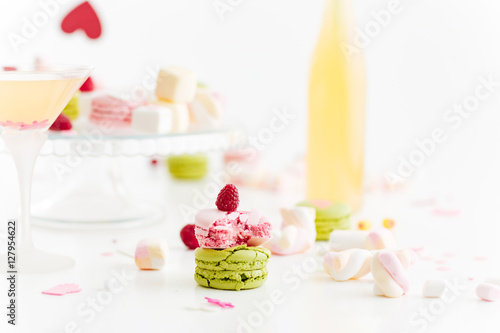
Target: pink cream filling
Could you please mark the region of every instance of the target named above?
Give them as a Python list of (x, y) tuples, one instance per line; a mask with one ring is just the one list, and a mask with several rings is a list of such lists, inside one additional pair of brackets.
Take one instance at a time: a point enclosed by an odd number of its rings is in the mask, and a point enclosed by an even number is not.
[[(267, 218), (256, 211), (248, 212), (233, 212), (229, 213), (210, 210), (200, 211), (196, 218), (195, 236), (199, 242), (201, 247), (210, 248), (227, 248), (240, 245), (247, 244), (256, 238), (265, 240), (270, 238), (271, 225), (267, 220)], [(209, 224), (210, 219), (213, 222)]]

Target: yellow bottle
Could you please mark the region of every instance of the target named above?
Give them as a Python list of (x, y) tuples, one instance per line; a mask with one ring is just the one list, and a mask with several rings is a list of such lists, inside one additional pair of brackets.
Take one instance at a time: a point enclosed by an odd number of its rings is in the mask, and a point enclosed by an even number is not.
[(365, 69), (361, 50), (353, 48), (355, 23), (352, 15), (351, 0), (326, 0), (324, 19), (318, 43), (313, 58), (309, 87), (309, 114), (307, 164), (307, 199), (325, 199), (348, 203), (355, 212), (361, 207), (363, 174), (365, 109)]

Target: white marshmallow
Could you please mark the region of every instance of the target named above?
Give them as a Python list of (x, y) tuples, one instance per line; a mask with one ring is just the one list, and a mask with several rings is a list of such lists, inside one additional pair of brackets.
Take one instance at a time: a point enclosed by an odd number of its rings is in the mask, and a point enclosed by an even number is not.
[(158, 105), (145, 105), (137, 108), (132, 111), (132, 128), (140, 132), (158, 134), (165, 134), (171, 131), (173, 126), (173, 114), (172, 110), (164, 106)]
[(195, 95), (197, 86), (197, 78), (195, 73), (187, 69), (180, 67), (174, 67), (161, 68), (158, 74), (156, 91), (155, 93), (157, 97), (163, 99), (176, 103), (188, 103), (192, 101)]
[(215, 124), (222, 116), (223, 111), (223, 107), (221, 102), (211, 90), (207, 88), (199, 88), (196, 92), (194, 100), (191, 104), (190, 107), (193, 114), (194, 118), (197, 123), (202, 123)]
[(292, 248), (298, 232), (298, 228), (297, 227), (292, 225), (288, 225), (281, 230), (281, 237), (277, 244), (277, 246), (281, 247), (283, 249), (288, 250)]
[(172, 132), (175, 133), (184, 132), (188, 129), (189, 125), (189, 112), (187, 104), (183, 104), (171, 103), (167, 101), (163, 100), (159, 100), (154, 102), (155, 105), (159, 105), (167, 108), (171, 110), (172, 116)]
[(333, 230), (330, 235), (329, 240), (329, 246), (331, 251), (342, 251), (350, 249), (358, 248), (359, 249), (364, 248), (365, 240), (369, 232), (364, 231), (338, 230)]
[(423, 297), (430, 298), (439, 298), (443, 295), (446, 290), (446, 285), (445, 280), (440, 279), (438, 280), (429, 280), (424, 283), (422, 294), (423, 292)]

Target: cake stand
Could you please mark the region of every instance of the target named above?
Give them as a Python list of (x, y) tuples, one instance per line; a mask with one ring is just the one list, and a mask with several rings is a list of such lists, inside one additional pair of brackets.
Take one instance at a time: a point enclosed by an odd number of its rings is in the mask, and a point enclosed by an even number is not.
[[(33, 222), (39, 225), (66, 228), (91, 228), (132, 227), (161, 221), (166, 213), (164, 207), (136, 199), (126, 187), (118, 157), (141, 157), (160, 158), (172, 155), (204, 153), (215, 151), (223, 151), (240, 145), (244, 138), (243, 132), (237, 129), (220, 128), (216, 129), (193, 128), (189, 132), (162, 135), (137, 133), (130, 129), (107, 132), (87, 123), (77, 124), (72, 132), (49, 132), (48, 139), (39, 156), (52, 156), (51, 165), (64, 185), (63, 189), (37, 203), (32, 210)], [(6, 151), (5, 146), (1, 144), (0, 151)]]

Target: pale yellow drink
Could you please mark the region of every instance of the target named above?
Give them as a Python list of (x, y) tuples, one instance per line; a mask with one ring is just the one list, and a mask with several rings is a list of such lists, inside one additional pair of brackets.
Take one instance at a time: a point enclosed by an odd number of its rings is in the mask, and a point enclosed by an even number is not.
[(365, 72), (363, 59), (359, 49), (352, 52), (354, 45), (354, 23), (349, 0), (326, 0), (324, 20), (317, 47), (314, 54), (310, 77), (309, 100), (308, 147), (307, 156), (307, 195), (309, 199), (325, 199), (349, 203), (355, 212), (360, 208), (362, 201), (362, 189), (364, 146), (365, 100)]
[(24, 124), (26, 129), (35, 122), (41, 124), (45, 128), (50, 126), (68, 103), (74, 93), (82, 84), (85, 79), (79, 78), (56, 78), (52, 79), (42, 80), (25, 80), (19, 81), (4, 79), (0, 79), (0, 124), (5, 127), (9, 127), (19, 129), (20, 124)]

